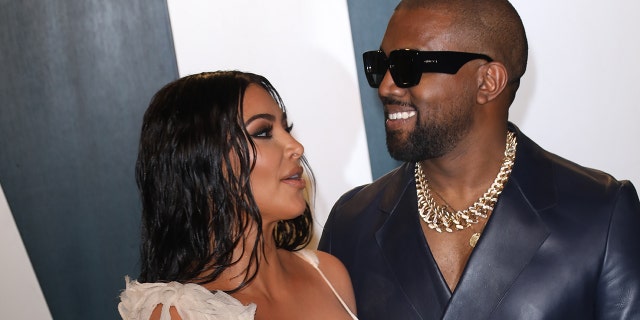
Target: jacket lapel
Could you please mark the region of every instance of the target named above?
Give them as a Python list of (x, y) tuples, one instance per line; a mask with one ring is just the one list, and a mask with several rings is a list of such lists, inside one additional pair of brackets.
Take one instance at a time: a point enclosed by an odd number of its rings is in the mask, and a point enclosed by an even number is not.
[(376, 233), (376, 239), (386, 262), (398, 281), (400, 287), (409, 303), (416, 313), (415, 319), (435, 319), (440, 317), (451, 296), (448, 288), (441, 275), (428, 247), (421, 229), (417, 213), (417, 199), (413, 171), (413, 164), (405, 164), (401, 175), (397, 175), (400, 181), (390, 181), (389, 186), (400, 186), (395, 190), (391, 190), (385, 194), (381, 202), (380, 210), (388, 213), (388, 218), (382, 226)]
[(464, 272), (445, 312), (443, 320), (464, 319), (486, 319), (497, 306), (511, 285), (533, 257), (550, 233), (537, 212), (555, 204), (555, 195), (552, 182), (553, 176), (549, 161), (540, 154), (541, 149), (525, 136), (519, 132), (514, 125), (510, 129), (516, 131), (518, 138), (518, 146), (515, 163), (511, 176), (504, 189), (477, 245), (470, 257)]
[(508, 184), (492, 215), (492, 217), (485, 228), (484, 232), (469, 260), (467, 266), (448, 306), (443, 319), (486, 319), (505, 294), (509, 287), (535, 254), (548, 235), (546, 227), (540, 220), (535, 210), (528, 206), (527, 201), (514, 184)]

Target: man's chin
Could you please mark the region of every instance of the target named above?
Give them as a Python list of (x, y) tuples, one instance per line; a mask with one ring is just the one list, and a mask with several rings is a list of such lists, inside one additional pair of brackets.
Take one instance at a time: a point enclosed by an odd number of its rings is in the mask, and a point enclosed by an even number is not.
[(416, 160), (408, 153), (403, 150), (394, 150), (388, 149), (389, 153), (390, 156), (395, 160), (403, 162), (415, 162)]
[(387, 132), (386, 139), (386, 145), (388, 150), (390, 154), (393, 154), (396, 150), (400, 149), (408, 143), (407, 139), (403, 139), (400, 134), (399, 134), (392, 132)]
[(390, 156), (394, 159), (400, 161), (411, 161), (410, 156), (411, 151), (407, 149), (407, 144), (408, 143), (396, 140), (391, 141), (387, 138), (387, 149)]

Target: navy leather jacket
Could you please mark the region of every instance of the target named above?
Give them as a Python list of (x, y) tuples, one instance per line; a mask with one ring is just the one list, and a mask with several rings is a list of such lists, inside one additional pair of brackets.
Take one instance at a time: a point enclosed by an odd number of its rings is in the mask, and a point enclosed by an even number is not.
[(510, 124), (510, 129), (516, 132), (518, 141), (515, 164), (511, 175), (454, 292), (450, 291), (437, 266), (422, 232), (417, 211), (413, 163), (407, 163), (374, 182), (351, 190), (337, 201), (326, 223), (318, 248), (336, 256), (347, 266), (355, 291), (359, 319), (363, 320), (390, 319), (455, 319), (459, 320), (502, 319), (558, 319), (603, 320), (640, 319), (640, 205), (636, 191), (630, 181), (618, 181), (606, 173), (582, 167), (545, 151)]

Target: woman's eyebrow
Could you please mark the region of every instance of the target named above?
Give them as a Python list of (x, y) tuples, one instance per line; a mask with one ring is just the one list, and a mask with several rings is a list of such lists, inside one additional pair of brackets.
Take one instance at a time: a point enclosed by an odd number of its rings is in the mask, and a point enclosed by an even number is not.
[(259, 113), (261, 114), (256, 114), (250, 117), (245, 123), (248, 124), (258, 119), (264, 119), (272, 121), (275, 121), (276, 117), (274, 115), (266, 113)]

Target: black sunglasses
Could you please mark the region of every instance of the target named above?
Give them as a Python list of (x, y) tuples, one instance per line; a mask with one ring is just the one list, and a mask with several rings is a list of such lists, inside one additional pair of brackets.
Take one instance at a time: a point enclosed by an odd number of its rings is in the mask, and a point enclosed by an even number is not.
[(365, 52), (363, 55), (364, 69), (369, 85), (374, 88), (378, 88), (382, 81), (388, 69), (396, 86), (403, 88), (408, 88), (418, 84), (423, 73), (427, 72), (453, 74), (457, 73), (460, 68), (468, 62), (477, 59), (482, 59), (490, 62), (494, 60), (488, 56), (483, 54), (449, 51), (421, 51), (409, 49), (400, 49), (391, 51), (388, 58), (383, 51), (379, 50)]

